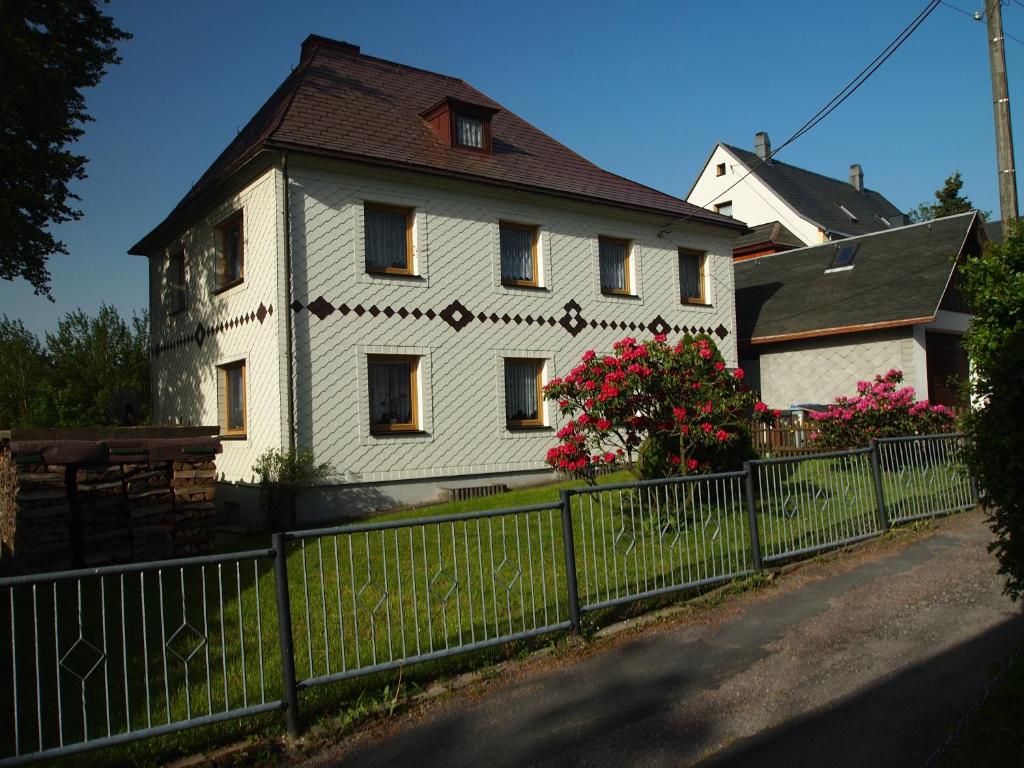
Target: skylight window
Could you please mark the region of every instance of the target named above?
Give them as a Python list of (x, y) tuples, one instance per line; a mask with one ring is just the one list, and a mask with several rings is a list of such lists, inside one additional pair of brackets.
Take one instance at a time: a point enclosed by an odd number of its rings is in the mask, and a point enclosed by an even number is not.
[(837, 247), (837, 252), (830, 266), (827, 271), (834, 271), (852, 268), (854, 259), (860, 244), (850, 244)]
[(850, 221), (855, 223), (858, 222), (858, 218), (846, 207), (842, 204), (836, 203), (837, 207), (848, 217)]

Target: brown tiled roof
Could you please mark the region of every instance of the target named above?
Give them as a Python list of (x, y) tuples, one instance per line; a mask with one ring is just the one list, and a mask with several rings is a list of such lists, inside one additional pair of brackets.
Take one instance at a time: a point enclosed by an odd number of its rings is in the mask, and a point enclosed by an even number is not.
[[(464, 81), (361, 54), (356, 46), (310, 35), (303, 44), (300, 64), (232, 141), (161, 225), (132, 248), (131, 253), (145, 253), (208, 190), (265, 148), (289, 149), (404, 168), (564, 196), (740, 228), (743, 223), (708, 211), (598, 167), (506, 109)], [(493, 154), (455, 148), (445, 144), (420, 114), (446, 97), (498, 109), (492, 120)]]

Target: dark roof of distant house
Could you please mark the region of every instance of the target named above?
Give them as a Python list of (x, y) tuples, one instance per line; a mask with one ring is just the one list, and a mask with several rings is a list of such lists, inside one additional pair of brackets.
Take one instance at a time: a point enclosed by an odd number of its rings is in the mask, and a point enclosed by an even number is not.
[[(661, 214), (670, 217), (686, 217), (731, 228), (744, 225), (598, 167), (469, 85), (466, 81), (362, 54), (357, 46), (312, 35), (303, 43), (300, 63), (256, 113), (160, 226), (132, 248), (132, 253), (143, 253), (202, 195), (265, 148), (291, 150), (483, 182)], [(420, 114), (445, 99), (453, 99), (496, 110), (492, 120), (492, 154), (447, 146)]]
[(734, 242), (734, 252), (755, 246), (766, 244), (772, 244), (797, 248), (805, 246), (803, 242), (787, 228), (778, 221), (774, 221), (755, 226), (738, 236)]
[[(879, 193), (869, 189), (858, 191), (846, 181), (835, 179), (776, 160), (762, 164), (757, 154), (728, 144), (722, 144), (726, 149), (733, 154), (757, 177), (773, 190), (801, 215), (817, 224), (826, 231), (852, 236), (890, 229), (879, 217), (889, 220), (902, 215), (901, 211)], [(843, 206), (858, 220), (853, 222), (839, 206)], [(898, 219), (897, 226), (903, 219)]]
[(1003, 241), (1002, 220), (997, 220), (995, 221), (986, 221), (983, 226), (989, 240), (994, 243), (999, 244)]
[[(742, 261), (735, 264), (737, 323), (741, 340), (760, 343), (913, 324), (932, 321), (944, 296), (960, 253), (973, 250), (971, 237), (979, 218), (974, 211), (864, 236)], [(828, 271), (841, 247), (857, 246), (851, 269)]]

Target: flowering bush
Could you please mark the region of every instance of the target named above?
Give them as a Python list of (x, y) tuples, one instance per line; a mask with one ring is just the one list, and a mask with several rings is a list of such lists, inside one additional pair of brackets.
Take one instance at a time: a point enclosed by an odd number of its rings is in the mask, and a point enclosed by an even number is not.
[(750, 419), (756, 413), (769, 420), (772, 412), (743, 383), (743, 369), (728, 371), (719, 351), (708, 336), (687, 337), (672, 347), (662, 334), (640, 344), (633, 338), (624, 338), (613, 345), (614, 353), (602, 357), (591, 349), (564, 379), (554, 378), (545, 388), (546, 398), (557, 403), (561, 413), (573, 417), (558, 431), (559, 444), (547, 452), (547, 462), (554, 467), (592, 480), (597, 467), (626, 464), (641, 478), (665, 477), (735, 468), (751, 454)]
[(875, 375), (873, 382), (863, 381), (857, 383), (857, 397), (837, 397), (827, 411), (809, 414), (814, 423), (809, 438), (813, 445), (826, 449), (846, 449), (866, 446), (872, 438), (939, 433), (953, 431), (954, 417), (952, 411), (944, 406), (916, 400), (915, 389), (910, 386), (901, 386), (904, 374), (896, 368), (883, 375)]

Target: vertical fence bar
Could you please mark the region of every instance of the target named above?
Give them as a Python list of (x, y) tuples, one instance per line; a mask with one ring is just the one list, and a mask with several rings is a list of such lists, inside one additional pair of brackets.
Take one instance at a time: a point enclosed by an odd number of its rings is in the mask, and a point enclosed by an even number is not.
[(571, 492), (567, 488), (560, 491), (564, 555), (565, 556), (569, 614), (573, 633), (578, 635), (581, 631), (580, 610), (578, 591), (574, 537), (571, 509)]
[(871, 464), (877, 507), (878, 521), (880, 532), (884, 532), (888, 530), (890, 526), (887, 513), (881, 473), (879, 444), (876, 438), (872, 438), (870, 444), (871, 451), (870, 456)]
[(275, 561), (275, 578), (282, 671), (282, 698), (286, 706), (286, 722), (288, 735), (296, 738), (300, 733), (298, 702), (292, 630), (290, 599), (288, 585), (286, 540), (282, 533), (274, 533), (272, 539)]
[(754, 485), (754, 468), (749, 461), (743, 463), (745, 489), (750, 537), (750, 544), (754, 571), (763, 571), (763, 562), (761, 550)]

